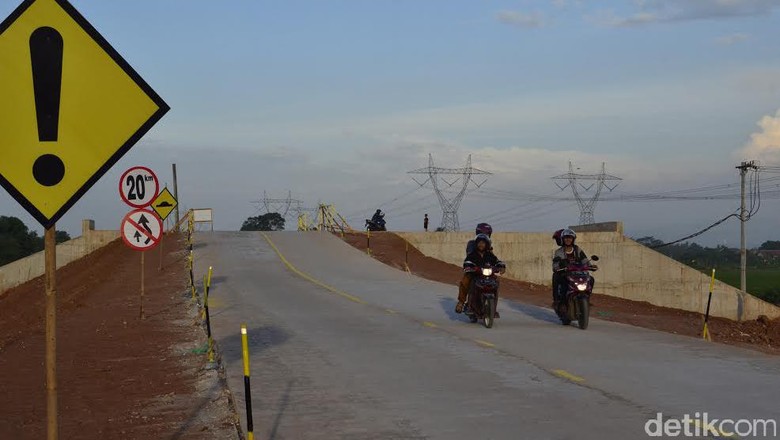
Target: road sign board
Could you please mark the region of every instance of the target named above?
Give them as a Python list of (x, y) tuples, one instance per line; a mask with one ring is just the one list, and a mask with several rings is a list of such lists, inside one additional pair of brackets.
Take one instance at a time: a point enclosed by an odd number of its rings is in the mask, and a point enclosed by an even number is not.
[(122, 175), (119, 182), (119, 190), (122, 200), (131, 207), (142, 208), (149, 206), (159, 194), (159, 182), (156, 175), (151, 169), (145, 167), (137, 166), (126, 170)]
[(170, 109), (154, 91), (67, 0), (25, 0), (0, 26), (0, 158), (0, 183), (43, 227), (50, 227), (72, 206)]
[(171, 212), (175, 209), (177, 205), (177, 201), (167, 188), (166, 186), (160, 193), (157, 197), (152, 203), (151, 207), (159, 216), (163, 221), (167, 219)]
[(120, 229), (124, 243), (133, 249), (141, 251), (146, 251), (152, 249), (158, 245), (161, 239), (163, 231), (162, 221), (154, 212), (143, 209), (138, 209), (127, 214), (122, 221)]

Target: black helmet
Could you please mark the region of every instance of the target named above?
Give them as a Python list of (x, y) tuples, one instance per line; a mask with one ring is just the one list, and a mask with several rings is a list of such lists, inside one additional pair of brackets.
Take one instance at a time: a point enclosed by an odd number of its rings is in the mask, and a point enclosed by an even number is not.
[(476, 234), (478, 235), (483, 234), (488, 236), (489, 238), (492, 234), (492, 228), (490, 224), (486, 223), (481, 223), (477, 225), (476, 230)]
[(492, 243), (490, 237), (486, 234), (478, 234), (475, 239), (475, 247), (480, 241), (484, 241), (486, 244), (488, 249), (490, 249), (492, 245)]

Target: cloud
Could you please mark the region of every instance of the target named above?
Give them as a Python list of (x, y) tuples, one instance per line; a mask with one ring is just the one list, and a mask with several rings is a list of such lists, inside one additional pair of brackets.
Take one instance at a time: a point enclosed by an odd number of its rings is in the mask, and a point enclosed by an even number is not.
[(715, 41), (718, 45), (728, 46), (747, 41), (750, 37), (746, 34), (742, 33), (735, 33), (726, 35), (716, 38)]
[(658, 23), (669, 23), (700, 20), (708, 20), (763, 16), (770, 15), (774, 9), (780, 8), (780, 3), (776, 0), (638, 0), (635, 12), (625, 15), (617, 15), (612, 10), (602, 11), (593, 18), (600, 24), (610, 27), (634, 27)]
[(508, 25), (520, 28), (539, 28), (544, 26), (546, 22), (544, 15), (540, 12), (536, 11), (531, 13), (527, 13), (516, 11), (505, 10), (500, 12), (496, 15), (496, 19), (500, 22)]
[(760, 127), (760, 131), (753, 133), (750, 137), (750, 141), (740, 150), (741, 156), (745, 159), (756, 159), (776, 163), (780, 162), (780, 110), (778, 110), (775, 115), (766, 115), (756, 124)]

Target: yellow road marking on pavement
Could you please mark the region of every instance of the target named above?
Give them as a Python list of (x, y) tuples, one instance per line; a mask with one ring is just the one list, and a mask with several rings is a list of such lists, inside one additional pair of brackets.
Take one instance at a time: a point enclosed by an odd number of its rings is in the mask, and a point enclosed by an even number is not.
[(268, 235), (262, 232), (261, 233), (262, 235), (275, 252), (286, 267), (290, 270), (306, 280), (331, 292), (357, 303), (364, 304), (364, 301), (357, 297), (349, 294), (334, 287), (328, 285), (314, 278), (298, 269), (288, 261)]
[(475, 339), (474, 341), (478, 344), (485, 347), (491, 348), (495, 348), (497, 346), (494, 344), (483, 340)]
[(555, 375), (573, 382), (580, 383), (584, 382), (585, 380), (584, 378), (574, 375), (564, 370), (560, 369), (551, 371), (555, 374)]
[[(304, 279), (329, 291), (354, 302), (371, 306), (371, 304), (367, 303), (361, 299), (324, 283), (301, 271), (290, 263), (267, 234), (261, 232), (261, 234), (272, 248), (283, 263), (288, 269)], [(585, 382), (584, 378), (574, 375), (562, 369), (556, 370), (549, 370), (526, 359), (527, 362), (548, 373), (568, 380), (573, 383), (577, 384), (581, 384)], [(494, 344), (483, 340), (475, 339), (473, 341), (482, 346), (496, 349), (503, 353), (513, 355), (498, 348)], [(407, 315), (398, 315), (404, 316), (416, 322), (420, 322), (425, 326), (431, 328), (439, 328), (436, 324), (426, 321), (420, 321)], [(445, 328), (443, 331), (457, 338), (464, 340), (466, 339), (450, 331)], [(391, 309), (383, 309), (390, 314), (398, 314), (398, 312)]]
[(737, 439), (741, 438), (735, 433), (727, 433), (715, 427), (714, 424), (710, 424), (709, 431), (707, 431), (708, 427), (700, 420), (696, 419), (695, 420), (691, 420), (688, 424), (699, 428), (704, 435), (708, 437), (714, 432), (718, 434), (718, 436), (726, 438)]

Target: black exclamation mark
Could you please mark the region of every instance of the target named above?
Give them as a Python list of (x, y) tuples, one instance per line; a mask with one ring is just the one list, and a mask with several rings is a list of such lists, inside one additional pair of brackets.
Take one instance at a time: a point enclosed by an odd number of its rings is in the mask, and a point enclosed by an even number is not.
[[(30, 38), (30, 47), (39, 142), (57, 142), (58, 134), (62, 73), (63, 49), (63, 39), (58, 31), (50, 27), (40, 27), (33, 32)], [(36, 159), (32, 169), (35, 180), (43, 186), (54, 186), (61, 182), (65, 173), (65, 167), (63, 161), (57, 156), (53, 154), (45, 154)]]

